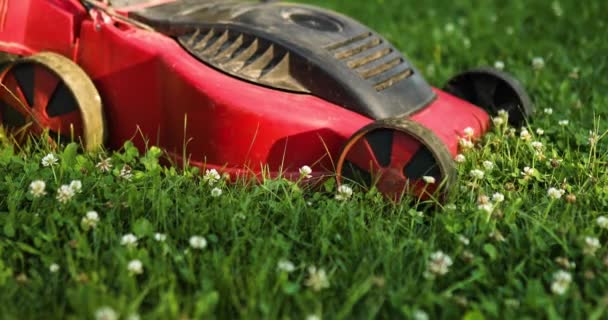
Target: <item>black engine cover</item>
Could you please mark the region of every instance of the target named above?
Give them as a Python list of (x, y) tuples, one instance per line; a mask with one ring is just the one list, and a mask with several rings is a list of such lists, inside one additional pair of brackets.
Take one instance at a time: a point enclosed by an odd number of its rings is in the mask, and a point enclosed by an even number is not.
[(374, 119), (380, 119), (411, 114), (429, 104), (436, 97), (430, 86), (404, 56), (387, 41), (369, 28), (346, 16), (312, 6), (274, 2), (215, 0), (210, 1), (192, 0), (179, 0), (131, 13), (131, 17), (149, 25), (161, 32), (174, 37), (192, 54), (205, 63), (233, 76), (269, 87), (314, 95)]

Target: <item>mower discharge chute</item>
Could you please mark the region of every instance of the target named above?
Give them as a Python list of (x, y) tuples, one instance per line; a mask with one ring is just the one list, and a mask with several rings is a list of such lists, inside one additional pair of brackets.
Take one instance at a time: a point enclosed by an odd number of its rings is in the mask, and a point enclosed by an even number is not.
[[(107, 3), (89, 0), (0, 0), (0, 57), (7, 63), (1, 76), (0, 117), (3, 126), (12, 132), (40, 134), (44, 129), (59, 140), (79, 139), (88, 151), (103, 145), (117, 149), (129, 138), (142, 150), (148, 141), (164, 148), (171, 157), (205, 168), (218, 168), (232, 176), (259, 175), (266, 167), (273, 176), (279, 175), (299, 179), (298, 167), (311, 165), (314, 176), (321, 178), (336, 175), (339, 183), (350, 180), (368, 187), (374, 185), (389, 198), (399, 199), (404, 192), (425, 196), (449, 185), (455, 176), (453, 160), (465, 128), (473, 128), (476, 138), (488, 130), (490, 116), (501, 109), (508, 110), (511, 124), (521, 124), (532, 111), (532, 103), (519, 83), (508, 74), (484, 67), (467, 71), (448, 81), (443, 90), (431, 87), (403, 54), (377, 33), (345, 16), (312, 6), (266, 1), (118, 0)], [(422, 177), (433, 177), (436, 183), (428, 186)]]

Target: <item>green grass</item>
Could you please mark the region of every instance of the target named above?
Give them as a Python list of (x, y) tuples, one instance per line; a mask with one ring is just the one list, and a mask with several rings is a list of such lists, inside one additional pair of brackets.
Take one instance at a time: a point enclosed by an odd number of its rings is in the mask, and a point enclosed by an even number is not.
[[(141, 155), (128, 143), (123, 150), (108, 155), (114, 167), (107, 174), (95, 167), (100, 158), (95, 154), (77, 154), (74, 145), (55, 152), (60, 162), (52, 167), (43, 167), (40, 160), (50, 151), (44, 146), (31, 145), (22, 151), (0, 137), (0, 319), (94, 318), (101, 307), (108, 306), (124, 317), (138, 313), (143, 319), (256, 318), (304, 319), (313, 314), (328, 319), (357, 318), (411, 318), (424, 312), (431, 318), (504, 318), (608, 318), (608, 230), (597, 224), (597, 217), (608, 214), (607, 140), (603, 138), (608, 110), (608, 38), (605, 34), (608, 5), (603, 1), (503, 1), (472, 1), (338, 0), (311, 1), (355, 17), (380, 32), (402, 49), (433, 85), (439, 86), (459, 70), (500, 61), (526, 85), (539, 110), (528, 126), (533, 139), (525, 141), (505, 127), (495, 128), (459, 165), (459, 181), (444, 206), (418, 207), (407, 201), (397, 206), (383, 200), (379, 193), (357, 191), (349, 201), (335, 201), (332, 183), (313, 190), (280, 179), (256, 185), (228, 185), (217, 182), (224, 194), (211, 198), (211, 187), (193, 168), (183, 171), (159, 166), (157, 148)], [(425, 278), (432, 254), (441, 250), (454, 261), (445, 275)], [(57, 189), (73, 180), (82, 181), (82, 192), (63, 205), (56, 200)], [(316, 291), (310, 286), (308, 268), (313, 265), (326, 271), (329, 287)], [(572, 279), (563, 295), (552, 292), (553, 276), (559, 270), (568, 271)], [(479, 208), (479, 197), (502, 193), (505, 198), (491, 214)], [(31, 181), (45, 180), (47, 195), (36, 199), (28, 192)], [(96, 228), (84, 229), (81, 219), (91, 210), (99, 212)], [(195, 235), (204, 236), (208, 244), (203, 250), (190, 247), (189, 238)], [(137, 247), (121, 245), (122, 236), (133, 232), (138, 238)], [(140, 259), (144, 272), (138, 275), (128, 271), (129, 260)], [(280, 271), (276, 265), (285, 258), (294, 264), (293, 272)], [(125, 163), (133, 168), (131, 182), (119, 177)], [(565, 189), (560, 200), (548, 197), (549, 187)], [(543, 57), (546, 67), (534, 71), (531, 65), (533, 57)], [(600, 247), (592, 255), (586, 237), (599, 238)], [(468, 173), (475, 168), (486, 171), (483, 179), (474, 180)], [(590, 129), (602, 137), (595, 145), (588, 142)], [(542, 154), (536, 154), (529, 141), (543, 142)], [(525, 179), (520, 172), (527, 166), (535, 168), (533, 176)], [(167, 234), (164, 243), (154, 239), (154, 232)], [(495, 168), (484, 170), (483, 161), (491, 161)], [(48, 267), (55, 262), (60, 269), (53, 273)], [(569, 126), (559, 126), (559, 120), (569, 119)], [(459, 240), (462, 236), (470, 240), (468, 245)], [(552, 107), (552, 115), (542, 112)]]

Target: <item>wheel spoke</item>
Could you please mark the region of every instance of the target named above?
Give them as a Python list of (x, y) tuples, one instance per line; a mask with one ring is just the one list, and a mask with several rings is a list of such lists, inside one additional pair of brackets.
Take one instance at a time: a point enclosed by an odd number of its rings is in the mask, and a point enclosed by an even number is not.
[(59, 78), (48, 70), (41, 67), (36, 67), (34, 75), (35, 86), (34, 103), (33, 108), (38, 110), (37, 111), (42, 114), (46, 114), (46, 108), (49, 103), (49, 101), (54, 94), (60, 82)]
[(361, 169), (370, 172), (376, 172), (380, 171), (381, 167), (378, 162), (372, 149), (367, 140), (363, 137), (356, 141), (349, 152), (347, 159)]
[(73, 112), (59, 116), (47, 118), (48, 119), (41, 119), (42, 126), (63, 136), (70, 137), (73, 129), (74, 137), (82, 136), (82, 121), (81, 116), (79, 111), (75, 111)]
[(419, 150), (421, 146), (419, 142), (411, 136), (406, 135), (400, 132), (396, 132), (394, 136), (393, 141), (391, 155), (390, 167), (398, 170), (403, 172), (403, 169), (410, 161), (413, 155)]
[(17, 81), (11, 72), (4, 77), (3, 82), (4, 87), (1, 88), (1, 93), (0, 97), (8, 106), (13, 108), (16, 111), (20, 113), (25, 117), (31, 117), (31, 111), (29, 110), (31, 107), (28, 103), (26, 98)]

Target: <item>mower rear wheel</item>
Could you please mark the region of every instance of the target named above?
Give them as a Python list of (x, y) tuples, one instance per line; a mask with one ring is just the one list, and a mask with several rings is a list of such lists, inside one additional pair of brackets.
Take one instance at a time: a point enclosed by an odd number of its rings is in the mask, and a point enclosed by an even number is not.
[(46, 130), (55, 141), (82, 141), (85, 151), (92, 151), (102, 146), (104, 135), (104, 121), (100, 96), (91, 80), (79, 66), (67, 58), (51, 52), (45, 52), (16, 60), (7, 67), (0, 75), (0, 123), (18, 142), (22, 142), (29, 134), (40, 135)]
[(377, 121), (366, 126), (353, 135), (346, 143), (337, 163), (337, 180), (339, 184), (355, 183), (367, 188), (374, 186), (391, 200), (399, 201), (405, 193), (420, 198), (427, 198), (441, 188), (444, 190), (455, 181), (456, 173), (451, 154), (445, 145), (432, 131), (409, 119), (387, 119)]
[(508, 112), (509, 118), (509, 124), (517, 126), (521, 126), (534, 111), (534, 106), (526, 91), (516, 78), (507, 73), (498, 70), (493, 68), (485, 67), (468, 70), (456, 75), (448, 81), (444, 87), (444, 91), (456, 96), (473, 104), (483, 108), (492, 115), (496, 115), (498, 111), (502, 109)]

